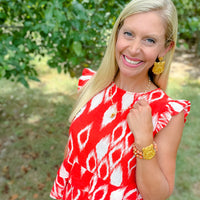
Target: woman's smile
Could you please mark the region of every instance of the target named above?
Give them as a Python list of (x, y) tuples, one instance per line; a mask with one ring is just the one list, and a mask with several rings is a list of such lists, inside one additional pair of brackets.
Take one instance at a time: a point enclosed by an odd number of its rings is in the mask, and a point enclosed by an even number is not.
[(142, 63), (143, 65), (143, 61), (141, 61), (141, 60), (136, 58), (132, 59), (129, 57), (125, 55), (122, 55), (121, 57), (124, 64), (128, 66), (128, 67), (132, 67), (135, 68), (141, 65)]

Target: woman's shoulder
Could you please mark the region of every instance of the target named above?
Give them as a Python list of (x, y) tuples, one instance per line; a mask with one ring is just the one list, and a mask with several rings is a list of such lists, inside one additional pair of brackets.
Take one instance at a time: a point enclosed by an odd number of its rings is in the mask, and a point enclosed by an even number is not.
[(171, 119), (174, 116), (182, 112), (183, 110), (184, 116), (184, 122), (186, 122), (186, 119), (190, 111), (191, 104), (190, 101), (183, 99), (174, 99), (169, 96), (162, 90), (158, 88), (154, 90), (149, 93), (149, 98), (148, 100), (150, 105), (152, 109), (152, 113), (156, 131), (157, 132), (161, 129), (165, 127)]
[(163, 112), (169, 112), (173, 115), (177, 114), (182, 111), (184, 110), (185, 114), (189, 115), (187, 114), (189, 113), (191, 104), (190, 101), (183, 99), (174, 99), (169, 96), (162, 90), (158, 88), (150, 92), (149, 97), (149, 103), (153, 106), (158, 108), (158, 111)]

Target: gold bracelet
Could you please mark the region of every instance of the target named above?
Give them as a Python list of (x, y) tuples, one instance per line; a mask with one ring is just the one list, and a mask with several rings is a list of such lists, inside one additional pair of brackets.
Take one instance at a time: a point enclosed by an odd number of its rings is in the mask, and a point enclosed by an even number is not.
[(137, 148), (135, 142), (133, 145), (133, 151), (136, 157), (142, 159), (150, 160), (151, 159), (155, 156), (157, 151), (158, 151), (157, 145), (154, 141), (152, 145), (151, 143), (149, 146), (141, 148), (143, 149), (141, 150), (140, 150)]

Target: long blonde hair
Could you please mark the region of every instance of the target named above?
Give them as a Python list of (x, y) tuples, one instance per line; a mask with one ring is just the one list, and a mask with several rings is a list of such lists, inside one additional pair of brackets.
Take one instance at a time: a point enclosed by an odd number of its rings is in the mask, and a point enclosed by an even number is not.
[(165, 64), (165, 68), (164, 72), (160, 75), (150, 75), (153, 82), (159, 87), (164, 90), (166, 90), (170, 67), (172, 60), (176, 44), (177, 34), (177, 28), (178, 24), (176, 8), (175, 7), (171, 0), (133, 0), (127, 4), (121, 13), (116, 21), (112, 31), (110, 39), (108, 43), (106, 51), (99, 68), (96, 73), (85, 85), (81, 90), (79, 94), (77, 102), (73, 111), (68, 121), (72, 121), (73, 118), (88, 101), (99, 92), (109, 85), (114, 79), (118, 71), (118, 67), (115, 58), (115, 48), (117, 37), (118, 32), (126, 18), (134, 14), (138, 13), (154, 11), (159, 11), (160, 15), (163, 19), (166, 27), (166, 46), (170, 44), (173, 40), (174, 45), (168, 53), (164, 56)]

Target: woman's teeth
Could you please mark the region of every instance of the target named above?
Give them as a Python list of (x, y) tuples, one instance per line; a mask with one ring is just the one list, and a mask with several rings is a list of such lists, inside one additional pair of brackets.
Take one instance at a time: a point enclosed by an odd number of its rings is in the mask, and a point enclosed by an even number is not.
[(141, 61), (136, 61), (130, 60), (125, 56), (124, 55), (125, 60), (129, 63), (135, 65), (139, 64)]

